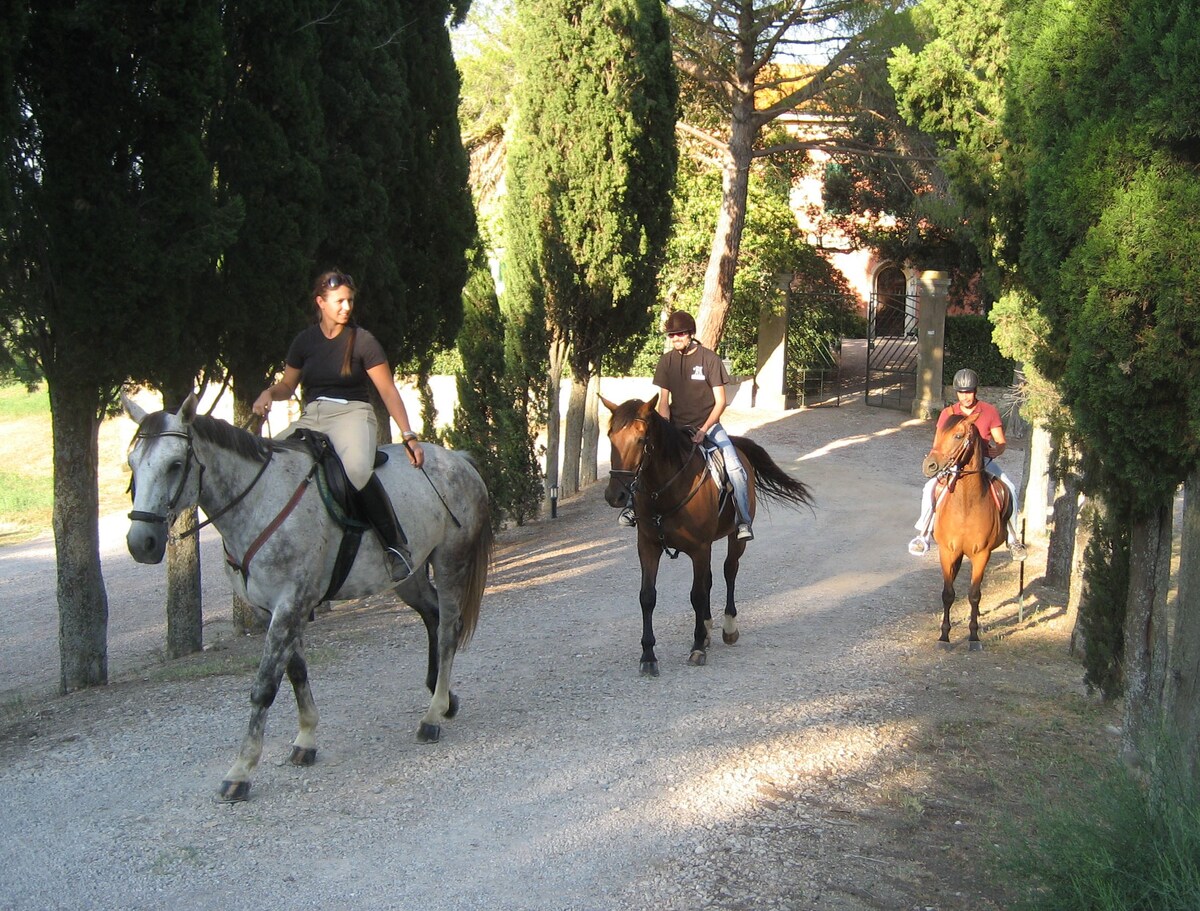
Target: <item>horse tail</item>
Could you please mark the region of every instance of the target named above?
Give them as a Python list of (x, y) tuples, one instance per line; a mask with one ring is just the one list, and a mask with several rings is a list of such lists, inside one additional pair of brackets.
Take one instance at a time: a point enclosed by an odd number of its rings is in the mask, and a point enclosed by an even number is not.
[(731, 437), (732, 441), (740, 452), (747, 458), (756, 475), (756, 483), (759, 494), (764, 500), (781, 501), (796, 506), (804, 505), (812, 507), (815, 502), (811, 490), (802, 482), (792, 477), (776, 464), (763, 447), (746, 437)]
[(470, 641), (476, 628), (487, 577), (491, 563), (494, 540), (494, 535), (485, 500), (485, 508), (481, 520), (480, 530), (468, 559), (467, 583), (464, 590), (460, 607), (460, 620), (457, 641), (457, 648), (465, 648)]

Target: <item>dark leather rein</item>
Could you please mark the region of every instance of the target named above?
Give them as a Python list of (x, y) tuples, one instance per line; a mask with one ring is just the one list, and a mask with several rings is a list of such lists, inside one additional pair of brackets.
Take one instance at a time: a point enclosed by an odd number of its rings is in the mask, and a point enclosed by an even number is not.
[[(703, 469), (686, 496), (678, 503), (669, 509), (652, 513), (648, 520), (658, 529), (660, 542), (672, 560), (678, 555), (678, 549), (673, 553), (665, 544), (665, 532), (663, 528), (663, 520), (680, 511), (694, 498), (704, 484), (705, 479)], [(654, 449), (653, 444), (646, 440), (643, 444), (643, 454), (636, 469), (610, 469), (610, 476), (622, 482), (633, 498), (641, 486), (641, 477), (647, 461), (647, 457)], [(679, 468), (659, 489), (648, 494), (652, 503), (657, 503), (658, 499), (681, 477), (701, 447), (693, 442), (691, 449)]]

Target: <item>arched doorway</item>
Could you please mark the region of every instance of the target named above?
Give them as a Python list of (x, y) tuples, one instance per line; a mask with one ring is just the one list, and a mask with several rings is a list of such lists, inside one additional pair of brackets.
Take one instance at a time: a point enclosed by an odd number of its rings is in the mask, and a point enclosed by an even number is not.
[(918, 346), (916, 338), (917, 303), (914, 295), (910, 294), (908, 277), (901, 267), (893, 263), (886, 263), (876, 272), (868, 322), (866, 403), (907, 410), (915, 397), (918, 359)]
[(893, 263), (889, 263), (881, 268), (875, 278), (875, 289), (872, 299), (872, 336), (877, 338), (888, 337), (904, 337), (907, 333), (907, 279), (902, 269)]

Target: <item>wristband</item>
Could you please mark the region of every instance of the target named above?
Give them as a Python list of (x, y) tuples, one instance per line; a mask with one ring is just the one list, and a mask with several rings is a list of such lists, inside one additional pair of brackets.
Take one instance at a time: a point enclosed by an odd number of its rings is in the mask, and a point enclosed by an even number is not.
[(414, 432), (410, 430), (402, 432), (402, 438), (405, 442), (410, 441), (415, 441), (418, 439), (418, 435)]

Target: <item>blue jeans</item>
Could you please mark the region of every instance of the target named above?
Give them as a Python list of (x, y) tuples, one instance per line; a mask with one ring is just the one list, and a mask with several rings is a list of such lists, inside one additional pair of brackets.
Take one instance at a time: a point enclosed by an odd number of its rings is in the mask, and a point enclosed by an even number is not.
[(750, 525), (752, 521), (750, 514), (748, 482), (748, 476), (733, 443), (721, 424), (717, 423), (713, 425), (707, 433), (707, 437), (720, 448), (725, 462), (726, 471), (734, 490), (735, 507), (738, 515), (738, 524)]

